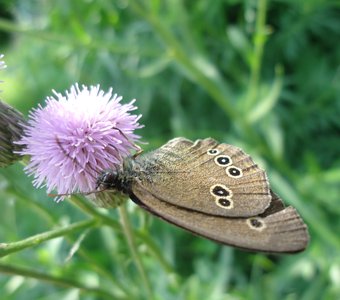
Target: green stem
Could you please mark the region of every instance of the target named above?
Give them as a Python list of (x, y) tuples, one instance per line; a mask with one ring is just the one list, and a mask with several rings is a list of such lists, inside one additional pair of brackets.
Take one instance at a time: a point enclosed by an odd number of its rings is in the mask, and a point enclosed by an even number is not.
[(152, 299), (154, 299), (150, 283), (147, 276), (140, 256), (138, 252), (134, 238), (133, 232), (128, 217), (125, 204), (118, 206), (118, 208), (121, 219), (122, 228), (132, 255), (134, 261), (139, 272), (145, 288), (145, 290), (148, 296), (147, 298), (151, 300)]
[(11, 253), (19, 251), (26, 248), (38, 245), (45, 241), (53, 239), (57, 237), (63, 236), (74, 232), (95, 226), (99, 222), (95, 219), (91, 219), (89, 220), (83, 221), (72, 224), (66, 227), (53, 230), (35, 235), (23, 240), (11, 243), (0, 243), (0, 257), (3, 257)]
[(89, 287), (77, 281), (69, 279), (62, 278), (54, 276), (41, 272), (29, 269), (18, 267), (0, 263), (0, 272), (9, 274), (14, 275), (21, 275), (21, 276), (33, 278), (56, 285), (69, 288), (77, 288), (84, 292), (97, 294), (98, 296), (103, 297), (100, 299), (127, 299), (124, 297), (118, 297), (107, 291), (100, 288), (94, 287)]
[(251, 109), (258, 96), (258, 87), (260, 79), (260, 73), (261, 69), (264, 46), (266, 41), (266, 16), (267, 0), (258, 0), (256, 19), (256, 23), (255, 32), (253, 40), (254, 46), (254, 50), (250, 66), (251, 68), (250, 79), (247, 98), (246, 101), (246, 108)]

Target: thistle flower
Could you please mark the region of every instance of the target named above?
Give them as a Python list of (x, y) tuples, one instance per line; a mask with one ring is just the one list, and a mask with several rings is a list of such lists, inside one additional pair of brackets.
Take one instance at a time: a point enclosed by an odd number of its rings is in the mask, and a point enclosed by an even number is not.
[[(120, 104), (122, 98), (116, 94), (112, 95), (112, 88), (106, 93), (101, 90), (99, 85), (90, 87), (82, 86), (81, 90), (77, 84), (67, 90), (65, 96), (54, 91), (54, 97), (47, 97), (45, 107), (40, 106), (30, 112), (28, 123), (24, 128), (24, 136), (16, 143), (24, 147), (20, 154), (30, 156), (30, 161), (25, 170), (29, 175), (34, 175), (33, 183), (36, 188), (46, 186), (48, 193), (55, 189), (58, 194), (70, 194), (78, 192), (85, 193), (95, 191), (96, 179), (101, 171), (114, 168), (122, 164), (123, 158), (129, 155), (132, 149), (136, 149), (135, 142), (139, 139), (138, 135), (134, 134), (134, 130), (142, 127), (138, 122), (141, 116), (129, 113), (135, 110), (134, 100), (127, 104)], [(106, 198), (94, 193), (94, 197), (108, 201)], [(105, 206), (113, 204), (98, 203)], [(61, 200), (65, 197), (60, 197), (56, 200)]]

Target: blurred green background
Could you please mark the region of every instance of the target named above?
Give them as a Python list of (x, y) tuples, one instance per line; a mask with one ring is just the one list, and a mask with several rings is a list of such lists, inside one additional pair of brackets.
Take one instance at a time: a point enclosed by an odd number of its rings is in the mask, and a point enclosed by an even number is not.
[[(61, 93), (77, 82), (88, 85), (100, 83), (104, 91), (111, 87), (127, 101), (136, 98), (145, 128), (139, 131), (147, 143), (146, 149), (158, 147), (173, 137), (182, 136), (192, 139), (210, 137), (241, 147), (267, 170), (273, 189), (288, 203), (297, 208), (309, 226), (311, 241), (306, 251), (297, 255), (279, 256), (250, 253), (219, 245), (195, 236), (150, 216), (132, 203), (127, 208), (133, 225), (138, 252), (142, 258), (151, 291), (156, 299), (207, 299), (211, 300), (236, 299), (340, 299), (340, 5), (339, 1), (311, 0), (244, 1), (234, 0), (169, 0), (111, 1), (107, 0), (51, 1), (0, 0), (0, 53), (4, 53), (8, 68), (0, 72), (2, 99), (25, 114), (52, 93), (52, 88)], [(119, 216), (116, 210), (98, 210), (109, 219), (109, 226), (93, 226), (6, 256), (0, 259), (0, 299), (150, 299), (150, 292), (139, 273), (119, 224)], [(71, 201), (55, 204), (44, 189), (35, 190), (19, 164), (0, 170), (0, 243), (9, 243), (80, 221), (88, 220), (94, 208), (81, 209)]]

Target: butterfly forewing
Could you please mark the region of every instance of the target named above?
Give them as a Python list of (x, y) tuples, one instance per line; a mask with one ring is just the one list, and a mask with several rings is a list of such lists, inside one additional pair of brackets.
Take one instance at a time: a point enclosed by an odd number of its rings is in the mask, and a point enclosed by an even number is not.
[(155, 197), (165, 202), (173, 205), (208, 214), (233, 217), (244, 217), (258, 215), (264, 212), (271, 202), (271, 197), (269, 185), (265, 172), (256, 165), (250, 157), (239, 148), (228, 144), (221, 144), (210, 138), (193, 142), (183, 138), (176, 138), (154, 151), (136, 158), (135, 163), (141, 170), (138, 183), (146, 191)]

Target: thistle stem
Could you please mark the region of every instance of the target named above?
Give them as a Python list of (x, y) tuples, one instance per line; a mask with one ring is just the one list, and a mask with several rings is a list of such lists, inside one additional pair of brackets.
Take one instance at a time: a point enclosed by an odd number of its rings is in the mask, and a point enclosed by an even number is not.
[(99, 222), (95, 219), (89, 219), (91, 220), (82, 221), (60, 228), (52, 230), (47, 232), (41, 233), (19, 241), (11, 243), (0, 243), (0, 257), (3, 257), (9, 254), (20, 251), (26, 248), (32, 247), (40, 244), (46, 241), (69, 234), (82, 230), (96, 226)]
[(255, 103), (257, 99), (258, 95), (258, 90), (260, 79), (260, 74), (262, 62), (264, 47), (267, 39), (266, 24), (267, 0), (259, 0), (257, 3), (257, 9), (255, 29), (253, 40), (254, 47), (252, 55), (252, 61), (250, 67), (251, 71), (249, 85), (247, 103), (248, 107), (250, 110)]
[(121, 204), (118, 208), (120, 214), (120, 218), (122, 226), (123, 231), (132, 255), (134, 261), (142, 279), (147, 295), (147, 299), (154, 299), (150, 283), (147, 276), (140, 256), (138, 252), (134, 238), (133, 233), (130, 222), (128, 216), (125, 204)]

